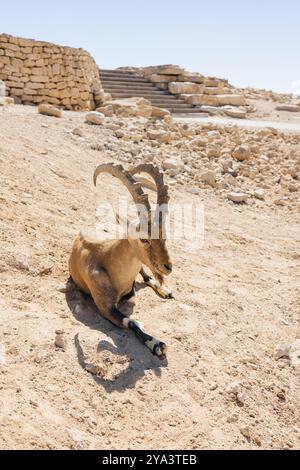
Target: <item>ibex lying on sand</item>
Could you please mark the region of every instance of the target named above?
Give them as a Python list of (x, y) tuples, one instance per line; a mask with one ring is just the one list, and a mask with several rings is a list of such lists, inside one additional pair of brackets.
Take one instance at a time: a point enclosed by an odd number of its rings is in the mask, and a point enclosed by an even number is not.
[[(139, 210), (139, 227), (146, 222), (146, 234), (121, 239), (96, 241), (88, 239), (81, 232), (75, 241), (69, 263), (70, 274), (73, 280), (80, 289), (91, 295), (102, 316), (109, 320), (115, 325), (132, 330), (151, 351), (155, 355), (162, 359), (166, 353), (166, 344), (145, 333), (137, 322), (126, 317), (117, 307), (118, 303), (123, 300), (127, 300), (135, 295), (135, 280), (139, 272), (146, 283), (159, 295), (165, 298), (171, 298), (172, 294), (163, 287), (163, 276), (171, 274), (172, 268), (164, 234), (164, 218), (160, 209), (164, 204), (166, 209), (169, 200), (168, 187), (164, 185), (163, 174), (157, 168), (150, 164), (143, 164), (139, 165), (128, 172), (120, 165), (111, 163), (98, 166), (94, 174), (94, 186), (100, 173), (105, 172), (119, 179), (128, 189), (137, 207), (143, 207), (144, 218)], [(157, 198), (156, 210), (153, 214), (147, 195), (143, 192), (142, 188), (148, 180), (140, 179), (141, 183), (133, 175), (141, 172), (149, 174), (156, 182)], [(147, 275), (143, 269), (143, 265), (147, 266), (152, 272), (156, 280)], [(158, 232), (158, 238), (151, 238), (153, 227)]]

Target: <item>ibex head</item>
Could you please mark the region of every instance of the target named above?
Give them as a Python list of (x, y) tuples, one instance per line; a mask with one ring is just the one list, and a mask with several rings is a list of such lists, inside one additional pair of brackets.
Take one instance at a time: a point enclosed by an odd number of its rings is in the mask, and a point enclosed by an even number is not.
[[(139, 218), (139, 224), (134, 229), (135, 236), (128, 236), (128, 240), (141, 262), (150, 268), (157, 279), (161, 281), (163, 275), (169, 275), (172, 271), (172, 265), (166, 244), (165, 225), (165, 217), (167, 213), (169, 197), (168, 192), (168, 187), (164, 183), (163, 173), (156, 167), (151, 164), (142, 164), (135, 167), (128, 171), (125, 170), (122, 165), (110, 163), (98, 166), (94, 174), (94, 184), (96, 185), (98, 175), (103, 172), (106, 172), (113, 176), (118, 178), (126, 187), (130, 193), (137, 207)], [(147, 173), (152, 177), (156, 185), (157, 197), (156, 211), (152, 211), (147, 195), (143, 191), (142, 186), (151, 187), (151, 181), (140, 179), (133, 177), (138, 173)]]

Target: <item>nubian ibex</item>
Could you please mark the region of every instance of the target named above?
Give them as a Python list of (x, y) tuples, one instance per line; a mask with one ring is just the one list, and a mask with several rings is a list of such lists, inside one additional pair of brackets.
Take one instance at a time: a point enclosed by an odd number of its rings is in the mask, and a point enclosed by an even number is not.
[[(93, 240), (80, 233), (75, 240), (69, 263), (70, 275), (77, 286), (83, 291), (91, 295), (101, 315), (119, 327), (132, 330), (149, 349), (155, 355), (162, 360), (166, 354), (166, 344), (160, 341), (144, 332), (139, 323), (125, 316), (118, 308), (119, 303), (130, 298), (135, 295), (135, 280), (139, 273), (147, 284), (159, 295), (164, 298), (172, 298), (172, 294), (163, 286), (164, 276), (172, 273), (172, 265), (166, 245), (165, 228), (165, 215), (169, 202), (168, 187), (164, 183), (163, 173), (156, 167), (151, 164), (141, 164), (126, 172), (122, 165), (110, 163), (97, 166), (94, 175), (94, 183), (96, 187), (98, 175), (104, 172), (118, 178), (126, 187), (131, 195), (138, 210), (139, 220), (135, 236), (112, 240)], [(148, 197), (143, 191), (142, 187), (149, 186), (150, 180), (135, 176), (139, 173), (146, 173), (154, 179), (157, 195), (157, 202), (155, 210), (151, 209)], [(154, 279), (144, 271), (143, 265), (147, 266), (153, 273)], [(143, 224), (144, 230), (140, 230)], [(154, 232), (157, 236), (153, 237)]]

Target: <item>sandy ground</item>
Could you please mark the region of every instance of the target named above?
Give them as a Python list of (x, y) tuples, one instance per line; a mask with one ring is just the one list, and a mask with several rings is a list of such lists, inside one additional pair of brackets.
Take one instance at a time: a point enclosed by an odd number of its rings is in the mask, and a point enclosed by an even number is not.
[(177, 122), (185, 123), (188, 122), (211, 123), (222, 127), (230, 125), (239, 127), (243, 128), (258, 129), (262, 129), (267, 127), (271, 127), (278, 130), (283, 131), (287, 131), (300, 132), (300, 122), (286, 121), (281, 121), (245, 119), (240, 119), (224, 117), (217, 117), (212, 116), (208, 117), (201, 117), (201, 115), (194, 117), (190, 117), (186, 115), (186, 117), (176, 117), (173, 119)]
[[(1, 449), (177, 449), (294, 449), (300, 447), (299, 410), (300, 392), (299, 373), (285, 360), (275, 361), (274, 352), (279, 342), (293, 342), (299, 335), (299, 220), (284, 207), (231, 206), (212, 192), (193, 197), (182, 189), (172, 188), (172, 202), (194, 200), (205, 205), (205, 245), (199, 253), (185, 252), (180, 240), (169, 243), (175, 269), (168, 282), (176, 300), (163, 301), (149, 288), (141, 288), (137, 293), (134, 317), (142, 322), (147, 331), (169, 344), (168, 362), (161, 362), (150, 354), (131, 333), (119, 330), (100, 317), (93, 303), (78, 292), (60, 293), (57, 288), (68, 279), (67, 261), (74, 236), (82, 227), (95, 225), (95, 206), (100, 195), (92, 186), (92, 173), (97, 164), (106, 161), (105, 154), (90, 148), (85, 142), (97, 138), (97, 129), (84, 124), (86, 139), (81, 139), (68, 132), (83, 122), (83, 114), (66, 112), (61, 120), (38, 115), (35, 108), (18, 106), (0, 110), (0, 158), (1, 178), (0, 199), (1, 223), (0, 266), (0, 444)], [(96, 377), (83, 370), (86, 363), (94, 363), (103, 369), (102, 377)], [(64, 329), (65, 351), (55, 347), (55, 332)], [(110, 181), (103, 179), (101, 198), (112, 193)], [(229, 391), (230, 387), (238, 389), (238, 397)]]
[(296, 123), (300, 124), (300, 112), (280, 111), (276, 110), (276, 107), (285, 103), (276, 102), (268, 100), (256, 99), (247, 99), (247, 103), (252, 106), (256, 110), (248, 115), (250, 119), (259, 120), (263, 120), (278, 121)]

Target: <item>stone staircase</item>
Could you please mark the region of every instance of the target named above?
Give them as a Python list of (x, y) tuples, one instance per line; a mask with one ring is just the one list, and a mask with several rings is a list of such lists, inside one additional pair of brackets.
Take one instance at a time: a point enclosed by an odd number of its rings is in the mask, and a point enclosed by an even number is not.
[(152, 104), (154, 106), (169, 110), (173, 114), (194, 114), (201, 113), (200, 107), (185, 103), (185, 101), (173, 95), (166, 90), (162, 90), (158, 88), (149, 80), (140, 76), (136, 73), (127, 71), (126, 72), (117, 70), (104, 70), (100, 69), (100, 78), (104, 91), (112, 95), (113, 99), (117, 99), (135, 97), (142, 97), (149, 100)]

